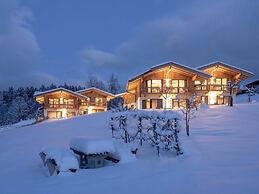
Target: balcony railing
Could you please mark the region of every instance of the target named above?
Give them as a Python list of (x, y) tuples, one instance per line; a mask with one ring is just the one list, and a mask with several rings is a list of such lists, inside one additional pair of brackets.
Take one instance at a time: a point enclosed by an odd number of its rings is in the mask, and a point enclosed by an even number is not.
[(61, 104), (48, 104), (48, 107), (51, 108), (60, 108), (73, 109), (77, 107), (75, 105)]
[(105, 107), (107, 106), (107, 103), (99, 102), (90, 102), (89, 105), (92, 106)]
[(168, 93), (172, 94), (185, 93), (185, 91), (188, 89), (185, 87), (162, 87), (164, 88), (160, 87), (144, 87), (143, 90), (144, 93), (153, 94)]
[(228, 88), (228, 86), (226, 85), (195, 85), (195, 90), (198, 91), (226, 91)]

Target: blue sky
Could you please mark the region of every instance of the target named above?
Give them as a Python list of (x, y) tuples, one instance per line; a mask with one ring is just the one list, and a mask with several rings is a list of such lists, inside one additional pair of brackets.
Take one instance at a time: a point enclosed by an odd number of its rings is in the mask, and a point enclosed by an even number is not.
[(79, 84), (84, 85), (88, 75), (93, 74), (104, 80), (113, 72), (125, 83), (131, 77), (158, 63), (171, 60), (193, 67), (205, 64), (212, 61), (219, 60), (244, 68), (259, 74), (258, 56), (259, 46), (259, 2), (255, 0), (184, 1), (164, 0), (122, 1), (117, 0), (105, 1), (98, 0), (94, 1), (77, 0), (73, 1), (49, 0), (0, 0), (0, 87), (5, 88), (12, 85), (17, 86), (36, 85), (53, 83), (58, 84), (66, 82), (70, 84)]

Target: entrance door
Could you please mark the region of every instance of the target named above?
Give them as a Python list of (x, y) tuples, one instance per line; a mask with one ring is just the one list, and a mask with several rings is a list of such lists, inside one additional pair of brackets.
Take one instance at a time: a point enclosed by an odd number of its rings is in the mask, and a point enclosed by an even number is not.
[(60, 119), (61, 117), (62, 119), (62, 112), (60, 111), (56, 111), (56, 118)]

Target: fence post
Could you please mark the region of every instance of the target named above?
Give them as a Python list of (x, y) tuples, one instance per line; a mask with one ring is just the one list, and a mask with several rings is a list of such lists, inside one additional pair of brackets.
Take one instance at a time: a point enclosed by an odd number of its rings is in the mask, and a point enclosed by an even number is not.
[(138, 123), (138, 128), (140, 135), (140, 144), (142, 147), (143, 141), (142, 137), (143, 138), (142, 134), (143, 136), (142, 131), (142, 117), (140, 116), (138, 117), (139, 125)]

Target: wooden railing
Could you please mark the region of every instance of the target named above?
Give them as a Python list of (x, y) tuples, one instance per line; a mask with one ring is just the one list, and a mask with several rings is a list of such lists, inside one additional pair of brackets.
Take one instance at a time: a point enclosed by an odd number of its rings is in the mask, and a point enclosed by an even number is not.
[(51, 108), (60, 108), (73, 109), (78, 107), (74, 105), (62, 104), (48, 104), (48, 107)]
[(102, 107), (106, 107), (107, 105), (107, 103), (95, 102), (91, 102), (90, 101), (89, 106), (95, 106)]
[(162, 87), (164, 88), (160, 87), (143, 87), (142, 90), (143, 93), (153, 94), (166, 93), (176, 94), (181, 93), (185, 93), (187, 89), (186, 87)]
[(228, 88), (228, 86), (226, 85), (195, 85), (195, 90), (198, 91), (226, 91)]

